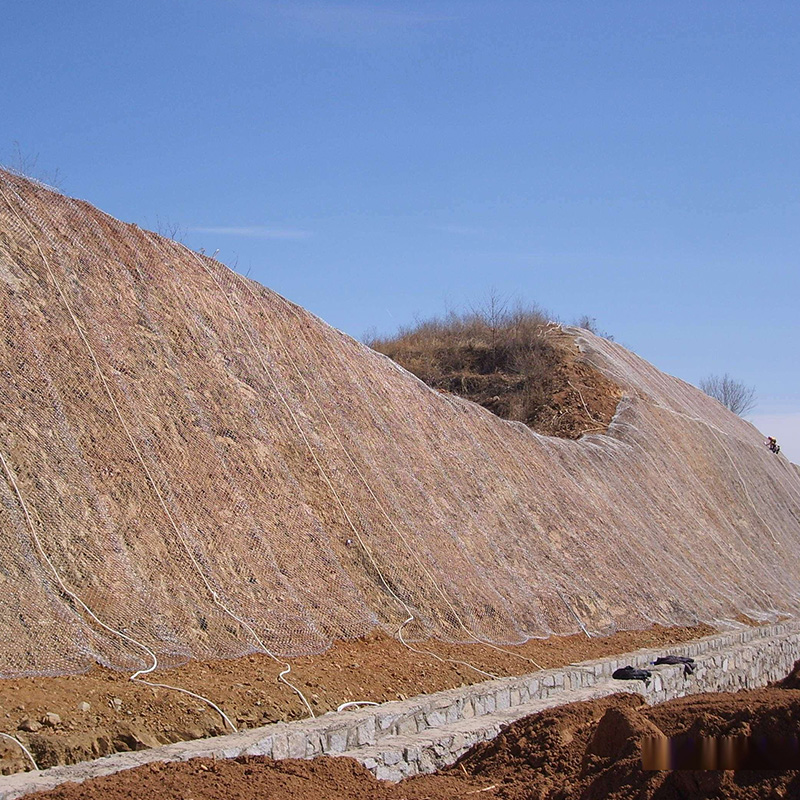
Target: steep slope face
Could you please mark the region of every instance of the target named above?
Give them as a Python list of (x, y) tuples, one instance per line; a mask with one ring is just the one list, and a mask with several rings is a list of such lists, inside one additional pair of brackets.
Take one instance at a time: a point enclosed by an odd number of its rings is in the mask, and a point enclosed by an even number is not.
[(800, 559), (800, 478), (788, 462), (767, 452), (756, 430), (695, 389), (655, 369), (618, 345), (575, 331), (584, 359), (621, 386), (624, 396), (607, 433), (570, 441), (541, 436), (453, 396), (433, 392), (413, 376), (274, 293), (175, 243), (0, 171), (0, 602), (0, 675), (76, 672), (96, 660), (127, 670), (149, 665), (153, 651), (163, 666), (192, 658), (228, 657), (263, 648), (285, 655), (322, 651), (336, 638), (353, 637), (381, 625), (405, 636), (514, 641), (556, 633), (674, 623), (796, 609)]

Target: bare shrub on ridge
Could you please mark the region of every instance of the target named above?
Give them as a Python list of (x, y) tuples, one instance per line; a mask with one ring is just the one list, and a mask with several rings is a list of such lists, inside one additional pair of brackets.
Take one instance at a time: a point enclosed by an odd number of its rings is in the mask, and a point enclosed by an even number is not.
[(757, 401), (755, 388), (735, 379), (726, 373), (722, 376), (712, 374), (700, 381), (699, 388), (708, 395), (716, 399), (732, 412), (741, 416), (752, 410), (756, 405)]

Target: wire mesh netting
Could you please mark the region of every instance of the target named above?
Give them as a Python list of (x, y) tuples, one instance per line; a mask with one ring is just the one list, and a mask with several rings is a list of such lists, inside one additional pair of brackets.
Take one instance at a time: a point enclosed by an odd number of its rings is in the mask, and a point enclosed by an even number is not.
[(607, 434), (571, 441), (541, 436), (455, 397), (434, 392), (399, 367), (267, 289), (204, 256), (15, 175), (0, 171), (0, 595), (0, 676), (81, 672), (96, 661), (122, 670), (146, 667), (145, 645), (165, 667), (188, 660), (237, 656), (263, 648), (284, 656), (322, 652), (336, 639), (359, 636), (380, 625), (393, 633), (411, 615), (404, 637), (521, 642), (531, 637), (713, 620), (794, 612), (800, 563), (800, 477), (795, 466), (767, 451), (757, 430), (694, 388), (662, 373), (617, 344), (575, 330), (585, 360), (621, 386), (625, 394)]

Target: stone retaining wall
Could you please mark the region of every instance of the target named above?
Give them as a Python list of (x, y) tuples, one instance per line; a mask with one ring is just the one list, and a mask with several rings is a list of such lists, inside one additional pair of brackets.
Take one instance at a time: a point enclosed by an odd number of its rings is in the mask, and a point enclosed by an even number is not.
[[(620, 692), (637, 692), (651, 705), (695, 693), (725, 691), (762, 687), (785, 676), (800, 657), (800, 630), (793, 624), (760, 629), (757, 633), (746, 631), (741, 634), (717, 636), (679, 647), (668, 648), (671, 654), (693, 656), (696, 660), (695, 673), (686, 676), (682, 665), (649, 666), (665, 649), (642, 650), (628, 655), (582, 663), (521, 678), (487, 682), (470, 688), (478, 693), (471, 697), (473, 707), (487, 709), (483, 716), (464, 715), (459, 722), (418, 729), (416, 735), (401, 732), (381, 739), (372, 746), (351, 749), (342, 754), (358, 760), (382, 779), (395, 781), (421, 773), (433, 772), (452, 763), (478, 742), (494, 738), (502, 727), (516, 720), (558, 705), (597, 698)], [(609, 678), (614, 669), (627, 664), (651, 669), (653, 679), (648, 687), (642, 681), (620, 681)], [(532, 699), (506, 707), (506, 699), (518, 690), (523, 698), (527, 689)], [(446, 718), (454, 713), (453, 705), (438, 709)], [(470, 697), (461, 699), (467, 709)]]
[[(324, 754), (350, 756), (362, 762), (380, 778), (391, 780), (434, 770), (452, 762), (476, 742), (492, 738), (502, 725), (549, 707), (624, 691), (639, 691), (651, 704), (693, 693), (761, 687), (787, 674), (800, 656), (800, 625), (794, 621), (718, 634), (684, 644), (574, 664), (517, 677), (500, 679), (373, 707), (327, 714), (312, 720), (270, 725), (241, 733), (109, 756), (90, 762), (0, 778), (0, 800), (11, 800), (29, 792), (51, 788), (65, 781), (80, 781), (155, 761), (186, 760), (197, 757), (231, 758), (246, 754), (276, 758), (308, 758)], [(626, 665), (646, 667), (659, 656), (669, 653), (694, 657), (698, 663), (694, 675), (685, 677), (681, 666), (652, 667), (653, 679), (649, 687), (638, 681), (612, 681), (613, 670)]]

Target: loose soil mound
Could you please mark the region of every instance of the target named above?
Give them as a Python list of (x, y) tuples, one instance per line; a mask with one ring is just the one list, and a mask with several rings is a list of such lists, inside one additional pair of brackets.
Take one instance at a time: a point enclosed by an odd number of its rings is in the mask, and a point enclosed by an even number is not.
[(371, 340), (370, 346), (388, 356), (435, 389), (456, 394), (482, 406), (504, 419), (522, 422), (539, 433), (575, 440), (587, 433), (605, 433), (623, 393), (618, 385), (581, 359), (573, 337), (536, 311), (503, 311), (495, 319), (478, 311), (440, 321), (423, 322), (393, 338)]
[(157, 797), (167, 800), (255, 800), (260, 797), (281, 800), (337, 799), (342, 800), (464, 800), (468, 798), (499, 798), (513, 800), (678, 800), (682, 798), (731, 798), (735, 800), (762, 798), (795, 798), (800, 796), (799, 771), (711, 770), (643, 771), (640, 753), (640, 742), (650, 737), (679, 736), (688, 732), (709, 736), (743, 734), (780, 736), (800, 732), (800, 691), (770, 688), (729, 694), (708, 694), (679, 699), (650, 708), (639, 695), (621, 694), (594, 701), (565, 705), (511, 724), (493, 741), (476, 746), (453, 766), (436, 775), (418, 777), (395, 785), (381, 784), (356, 763), (343, 758), (275, 762), (247, 757), (230, 762), (197, 760), (182, 764), (149, 766), (30, 797), (39, 800), (130, 800)]
[[(642, 770), (641, 742), (656, 737), (751, 735), (788, 735), (800, 731), (800, 691), (765, 689), (728, 694), (705, 694), (675, 700), (650, 708), (639, 695), (617, 695), (603, 700), (560, 707), (510, 725), (495, 741), (476, 747), (445, 773), (456, 778), (462, 766), (471, 779), (480, 777), (497, 788), (486, 794), (511, 800), (534, 798), (553, 800), (633, 800), (677, 800), (681, 798), (731, 798), (798, 797), (800, 777), (796, 771), (708, 770)], [(435, 778), (425, 777), (419, 781), (435, 787)], [(462, 796), (431, 793), (431, 797)]]
[[(182, 694), (129, 682), (122, 673), (96, 668), (84, 675), (0, 681), (0, 730), (18, 737), (30, 748), (41, 767), (81, 761), (113, 753), (224, 733), (222, 719), (207, 706)], [(324, 655), (294, 659), (292, 678), (307, 696), (317, 714), (333, 710), (350, 700), (390, 701), (487, 680), (485, 675), (467, 667), (411, 652), (396, 640), (379, 633), (365, 639), (338, 643)], [(276, 680), (280, 666), (264, 655), (228, 661), (194, 662), (160, 673), (159, 681), (196, 692), (213, 700), (243, 729), (278, 721), (298, 719), (308, 715), (297, 696)], [(546, 668), (662, 644), (675, 643), (711, 634), (710, 627), (656, 628), (589, 639), (582, 635), (533, 641), (501, 652), (485, 646), (428, 642), (416, 646), (445, 658), (464, 660), (487, 672), (506, 677), (536, 670), (531, 660)], [(0, 740), (0, 772), (7, 774), (30, 768), (18, 747)], [(46, 715), (57, 714), (60, 720), (53, 725)]]
[(775, 683), (775, 687), (789, 689), (800, 689), (800, 660), (796, 661), (792, 670), (783, 680)]

